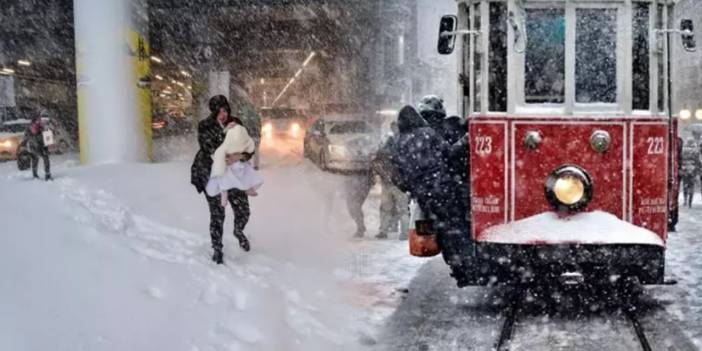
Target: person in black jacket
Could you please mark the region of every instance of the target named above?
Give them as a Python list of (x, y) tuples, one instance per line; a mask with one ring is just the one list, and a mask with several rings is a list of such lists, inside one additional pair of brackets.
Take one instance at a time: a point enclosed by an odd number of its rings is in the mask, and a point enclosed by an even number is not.
[(380, 220), (379, 233), (375, 236), (379, 239), (387, 239), (388, 233), (398, 231), (398, 222), (399, 224), (398, 240), (406, 240), (408, 236), (409, 220), (409, 199), (406, 192), (399, 188), (403, 185), (399, 180), (397, 169), (395, 169), (393, 159), (396, 155), (395, 149), (399, 136), (399, 132), (396, 120), (391, 123), (391, 130), (381, 143), (376, 154), (371, 163), (373, 173), (379, 175), (381, 186), (380, 215)]
[[(242, 124), (238, 119), (231, 117), (231, 110), (227, 99), (222, 95), (216, 95), (209, 100), (210, 115), (198, 124), (198, 141), (200, 148), (191, 167), (191, 182), (199, 193), (203, 193), (210, 176), (213, 161), (211, 156), (224, 140), (225, 134), (225, 127), (231, 123)], [(210, 234), (214, 253), (212, 259), (218, 264), (223, 263), (222, 240), (225, 215), (225, 209), (219, 196), (211, 197), (205, 193), (210, 213)], [(248, 197), (244, 191), (232, 189), (228, 193), (228, 198), (235, 214), (234, 227), (234, 236), (238, 239), (240, 247), (245, 251), (250, 251), (250, 244), (243, 231), (249, 219), (250, 211)], [(227, 155), (227, 163), (231, 164), (250, 155), (239, 154)]]
[(25, 132), (23, 143), (31, 156), (31, 166), (34, 178), (39, 179), (38, 170), (39, 158), (41, 157), (43, 161), (45, 178), (46, 181), (52, 180), (50, 168), (50, 164), (48, 147), (45, 145), (43, 133), (44, 129), (42, 124), (41, 117), (38, 116), (32, 120), (31, 124)]
[(444, 119), (446, 118), (446, 111), (443, 103), (443, 99), (435, 95), (427, 95), (421, 99), (418, 105), (418, 110), (421, 116), (428, 124), (433, 129), (438, 132), (442, 131)]
[(455, 145), (450, 144), (432, 128), (426, 122), (412, 106), (406, 106), (399, 112), (398, 123), (400, 135), (397, 147), (397, 165), (402, 183), (406, 185), (412, 196), (417, 201), (424, 212), (429, 214), (434, 221), (438, 241), (445, 259), (452, 269), (452, 275), (462, 287), (470, 281), (469, 271), (472, 267), (469, 261), (473, 254), (473, 244), (468, 231), (469, 226), (465, 199), (460, 198), (465, 196), (465, 184), (453, 175), (447, 160), (455, 158), (457, 153), (465, 152), (466, 146), (463, 138)]

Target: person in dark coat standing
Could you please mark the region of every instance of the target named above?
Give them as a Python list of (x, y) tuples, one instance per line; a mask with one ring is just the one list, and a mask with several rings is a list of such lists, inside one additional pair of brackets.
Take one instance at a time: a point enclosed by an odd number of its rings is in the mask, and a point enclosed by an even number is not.
[(31, 157), (31, 166), (34, 178), (39, 179), (38, 170), (39, 159), (41, 156), (44, 166), (44, 174), (46, 182), (52, 179), (50, 168), (49, 151), (44, 141), (44, 129), (42, 124), (41, 117), (34, 118), (25, 133), (23, 142), (28, 150)]
[(400, 112), (398, 118), (399, 138), (397, 148), (397, 167), (401, 183), (406, 185), (413, 198), (417, 200), (423, 211), (429, 214), (434, 221), (437, 238), (445, 260), (452, 269), (452, 275), (462, 287), (472, 280), (468, 272), (472, 269), (470, 259), (473, 255), (474, 246), (469, 233), (467, 201), (463, 200), (465, 184), (453, 175), (447, 160), (454, 158), (456, 153), (466, 152), (466, 145), (461, 140), (455, 145), (451, 145), (424, 120), (412, 106), (405, 106)]
[[(191, 167), (191, 182), (199, 193), (203, 193), (209, 179), (213, 162), (212, 155), (224, 140), (225, 134), (225, 129), (230, 123), (241, 124), (241, 120), (231, 117), (231, 109), (227, 100), (223, 95), (216, 95), (209, 100), (210, 115), (198, 123), (198, 142), (200, 148)], [(249, 219), (250, 213), (248, 198), (245, 192), (237, 189), (231, 189), (228, 193), (228, 199), (234, 212), (234, 236), (238, 239), (240, 247), (245, 251), (250, 251), (250, 244), (243, 231)], [(223, 263), (222, 240), (225, 215), (225, 209), (219, 196), (211, 197), (205, 194), (210, 213), (210, 234), (214, 251), (212, 259), (218, 264)], [(227, 165), (251, 156), (242, 154), (227, 155)]]
[(422, 117), (428, 124), (432, 128), (436, 131), (441, 133), (444, 126), (443, 124), (446, 117), (446, 111), (443, 103), (443, 99), (435, 95), (426, 95), (419, 101), (418, 108), (419, 112)]
[(391, 130), (382, 142), (374, 158), (371, 163), (373, 173), (379, 175), (381, 186), (380, 215), (380, 221), (379, 232), (375, 237), (379, 239), (384, 239), (388, 237), (388, 233), (398, 231), (398, 222), (399, 224), (399, 232), (398, 239), (405, 240), (408, 238), (409, 218), (409, 199), (406, 192), (400, 189), (396, 184), (402, 185), (398, 178), (397, 170), (394, 167), (393, 159), (396, 154), (395, 150), (399, 133), (397, 126), (397, 121), (391, 122)]

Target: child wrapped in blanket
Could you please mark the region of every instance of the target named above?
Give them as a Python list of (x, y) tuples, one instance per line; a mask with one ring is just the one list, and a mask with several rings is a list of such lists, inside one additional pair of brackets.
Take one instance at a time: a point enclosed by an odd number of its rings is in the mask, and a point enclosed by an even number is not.
[[(206, 187), (207, 194), (212, 197), (221, 194), (222, 207), (226, 207), (228, 195), (227, 191), (231, 189), (236, 189), (244, 191), (247, 195), (252, 196), (258, 195), (257, 190), (263, 185), (263, 180), (255, 170), (250, 162), (250, 156), (255, 150), (255, 145), (253, 140), (248, 134), (246, 130), (243, 126), (237, 124), (232, 127), (227, 129), (225, 138), (221, 145), (216, 149), (212, 157), (213, 161), (210, 178)], [(228, 166), (226, 163), (226, 155), (240, 153), (248, 156)]]

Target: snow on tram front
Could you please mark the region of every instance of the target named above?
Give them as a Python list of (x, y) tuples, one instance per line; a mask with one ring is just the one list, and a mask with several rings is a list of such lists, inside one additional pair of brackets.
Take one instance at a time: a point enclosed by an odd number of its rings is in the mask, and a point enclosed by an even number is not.
[(612, 281), (620, 277), (634, 277), (644, 284), (664, 283), (665, 252), (669, 213), (675, 208), (676, 150), (670, 140), (677, 140), (677, 122), (670, 112), (670, 46), (679, 45), (689, 51), (696, 49), (692, 21), (673, 22), (674, 1), (659, 0), (557, 1), (515, 0), (504, 1), (466, 0), (458, 2), (458, 16), (444, 16), (441, 21), (438, 47), (440, 54), (458, 54), (460, 109), (469, 122), (470, 149), (471, 233), (476, 248), (470, 252), (472, 284), (525, 283), (536, 280), (572, 278)]

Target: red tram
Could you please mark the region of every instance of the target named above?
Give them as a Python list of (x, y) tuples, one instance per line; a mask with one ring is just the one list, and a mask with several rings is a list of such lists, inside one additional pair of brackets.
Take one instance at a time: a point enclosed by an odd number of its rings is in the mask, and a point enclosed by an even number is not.
[(663, 284), (669, 212), (676, 206), (677, 158), (673, 140), (677, 141), (677, 120), (670, 111), (670, 61), (674, 45), (692, 52), (696, 48), (692, 20), (674, 21), (674, 0), (461, 0), (458, 4), (458, 16), (444, 16), (441, 21), (438, 50), (444, 55), (455, 51), (459, 58), (459, 91), (463, 93), (459, 109), (469, 122), (472, 237), (476, 243), (473, 284), (481, 285), (502, 282), (525, 282), (545, 277), (616, 280), (620, 277), (634, 277), (644, 284)]

